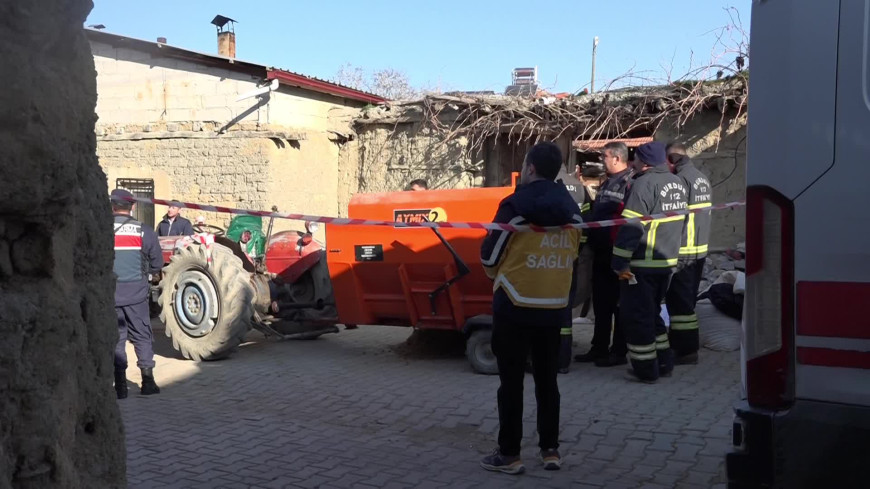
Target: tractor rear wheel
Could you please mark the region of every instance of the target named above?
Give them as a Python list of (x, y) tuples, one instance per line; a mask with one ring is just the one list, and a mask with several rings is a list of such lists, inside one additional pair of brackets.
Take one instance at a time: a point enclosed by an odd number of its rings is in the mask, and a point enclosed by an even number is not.
[(177, 250), (164, 270), (161, 293), (158, 300), (161, 310), (160, 316), (165, 325), (166, 335), (172, 339), (173, 347), (187, 358), (195, 361), (220, 359), (229, 356), (239, 344), (250, 329), (253, 312), (254, 290), (250, 282), (250, 274), (244, 270), (242, 262), (231, 250), (219, 244), (212, 244), (211, 249), (212, 262), (208, 263), (207, 251), (204, 245), (195, 243)]
[(490, 375), (499, 374), (498, 366), (496, 358), (492, 351), (491, 345), (492, 335), (492, 330), (489, 328), (481, 328), (474, 331), (467, 340), (466, 345), (466, 355), (474, 370), (479, 373)]

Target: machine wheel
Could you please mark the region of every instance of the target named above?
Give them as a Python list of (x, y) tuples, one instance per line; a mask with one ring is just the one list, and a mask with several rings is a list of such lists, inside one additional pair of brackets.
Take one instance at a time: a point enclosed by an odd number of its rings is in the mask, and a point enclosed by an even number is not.
[(335, 306), (330, 304), (334, 302), (331, 280), (324, 253), (318, 262), (303, 274), (293, 283), (286, 286), (284, 299), (297, 303), (311, 303), (321, 300), (329, 304), (320, 310), (314, 309), (301, 309), (297, 310), (276, 327), (282, 334), (297, 334), (306, 330), (310, 333), (296, 336), (295, 340), (313, 340), (329, 332), (338, 332), (333, 331), (322, 323), (322, 318), (334, 318), (336, 315)]
[(253, 312), (253, 301), (254, 291), (250, 281), (250, 274), (244, 270), (241, 260), (230, 249), (215, 243), (211, 248), (212, 263), (208, 265), (205, 245), (192, 244), (175, 252), (164, 271), (161, 294), (158, 300), (161, 310), (160, 316), (165, 325), (166, 335), (172, 339), (173, 347), (190, 360), (215, 360), (227, 357), (232, 353), (250, 329)]
[(484, 329), (477, 329), (471, 334), (466, 343), (466, 355), (474, 370), (479, 373), (489, 375), (498, 374), (498, 367), (495, 355), (493, 353), (491, 347), (492, 330), (488, 328)]

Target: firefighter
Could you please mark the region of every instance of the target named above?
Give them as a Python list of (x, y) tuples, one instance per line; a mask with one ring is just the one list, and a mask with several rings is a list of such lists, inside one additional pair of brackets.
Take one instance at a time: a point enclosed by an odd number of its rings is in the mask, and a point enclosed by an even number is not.
[(666, 303), (670, 321), (669, 340), (674, 351), (676, 364), (697, 364), (699, 347), (699, 326), (695, 307), (707, 253), (711, 226), (712, 187), (707, 176), (695, 167), (682, 144), (673, 143), (667, 146), (667, 156), (674, 172), (683, 182), (687, 189), (689, 209), (708, 209), (686, 215), (679, 256), (678, 270), (672, 278), (666, 298)]
[[(577, 205), (581, 218), (586, 219), (591, 211), (592, 198), (589, 191), (588, 185), (581, 172), (581, 168), (578, 164), (574, 175), (568, 171), (566, 165), (562, 165), (557, 176), (557, 183), (563, 184)], [(560, 328), (561, 337), (559, 359), (559, 373), (565, 374), (569, 372), (573, 342), (573, 330), (571, 317), (567, 323)], [(582, 305), (588, 298), (589, 287), (584, 283), (586, 276), (582, 273), (585, 267), (580, 262), (576, 268), (575, 285), (571, 305), (572, 309)], [(582, 249), (586, 241), (585, 233), (581, 238), (581, 253), (580, 260), (584, 261), (587, 256), (582, 253)]]
[(148, 276), (158, 274), (163, 266), (163, 258), (156, 233), (149, 227), (144, 226), (131, 215), (133, 207), (131, 192), (121, 189), (116, 189), (111, 192), (111, 202), (114, 218), (114, 273), (116, 277), (115, 294), (115, 307), (118, 324), (119, 337), (114, 356), (114, 373), (117, 399), (125, 399), (128, 394), (126, 374), (127, 365), (126, 342), (128, 338), (133, 344), (137, 359), (137, 365), (141, 370), (142, 383), (140, 392), (144, 395), (158, 394), (160, 391), (153, 376), (154, 359), (148, 300), (149, 289)]
[[(590, 229), (588, 245), (593, 251), (592, 299), (595, 323), (591, 349), (587, 353), (575, 356), (575, 362), (594, 362), (596, 366), (605, 367), (625, 364), (627, 351), (624, 334), (618, 318), (619, 280), (611, 268), (613, 242), (619, 227)], [(602, 158), (609, 178), (599, 189), (592, 207), (591, 221), (609, 220), (620, 217), (623, 211), (625, 194), (630, 186), (634, 172), (629, 166), (628, 149), (624, 143), (612, 142), (603, 147)], [(611, 344), (611, 332), (613, 339)]]
[[(481, 247), (481, 260), (487, 275), (494, 280), (492, 346), (498, 364), (500, 384), (498, 391), (499, 432), (497, 449), (480, 462), (484, 469), (517, 475), (525, 470), (520, 455), (523, 427), (523, 384), (526, 358), (531, 351), (537, 404), (540, 457), (546, 470), (557, 470), (561, 464), (558, 439), (560, 400), (557, 378), (561, 326), (570, 322), (574, 270), (582, 231), (570, 228), (541, 233), (497, 231), (489, 232)], [(494, 222), (518, 225), (560, 226), (582, 222), (576, 204), (564, 186), (554, 182), (562, 161), (560, 148), (552, 143), (538, 143), (530, 149), (523, 163), (520, 186), (499, 204)]]
[[(625, 224), (617, 232), (613, 248), (612, 269), (620, 279), (619, 320), (625, 334), (631, 367), (629, 372), (633, 379), (653, 384), (661, 376), (670, 376), (674, 361), (664, 321), (661, 317), (661, 304), (667, 294), (669, 278), (677, 266), (684, 219), (683, 215), (673, 217)], [(659, 141), (638, 146), (633, 164), (637, 172), (627, 193), (622, 217), (632, 218), (672, 211), (686, 210), (687, 206), (687, 191), (682, 180), (671, 173), (667, 164), (665, 145)]]

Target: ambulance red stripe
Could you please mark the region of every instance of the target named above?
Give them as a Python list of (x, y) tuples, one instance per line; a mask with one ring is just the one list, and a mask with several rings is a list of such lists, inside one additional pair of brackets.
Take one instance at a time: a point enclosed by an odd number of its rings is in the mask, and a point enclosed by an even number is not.
[(840, 350), (823, 348), (797, 347), (797, 362), (804, 365), (864, 369), (870, 369), (870, 352), (865, 352), (846, 350)]
[(863, 339), (870, 339), (870, 319), (866, 316), (867, 306), (870, 302), (870, 283), (842, 282), (800, 281), (797, 285), (797, 334), (801, 335)]

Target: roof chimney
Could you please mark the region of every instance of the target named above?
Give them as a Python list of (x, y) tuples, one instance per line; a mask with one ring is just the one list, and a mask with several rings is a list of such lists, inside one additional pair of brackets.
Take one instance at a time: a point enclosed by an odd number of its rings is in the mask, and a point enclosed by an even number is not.
[(217, 27), (218, 47), (218, 53), (222, 56), (234, 59), (236, 56), (236, 43), (234, 29), (235, 20), (221, 15), (218, 15), (210, 22)]
[(158, 37), (157, 40), (158, 43), (165, 44), (167, 43), (167, 39), (164, 37)]

